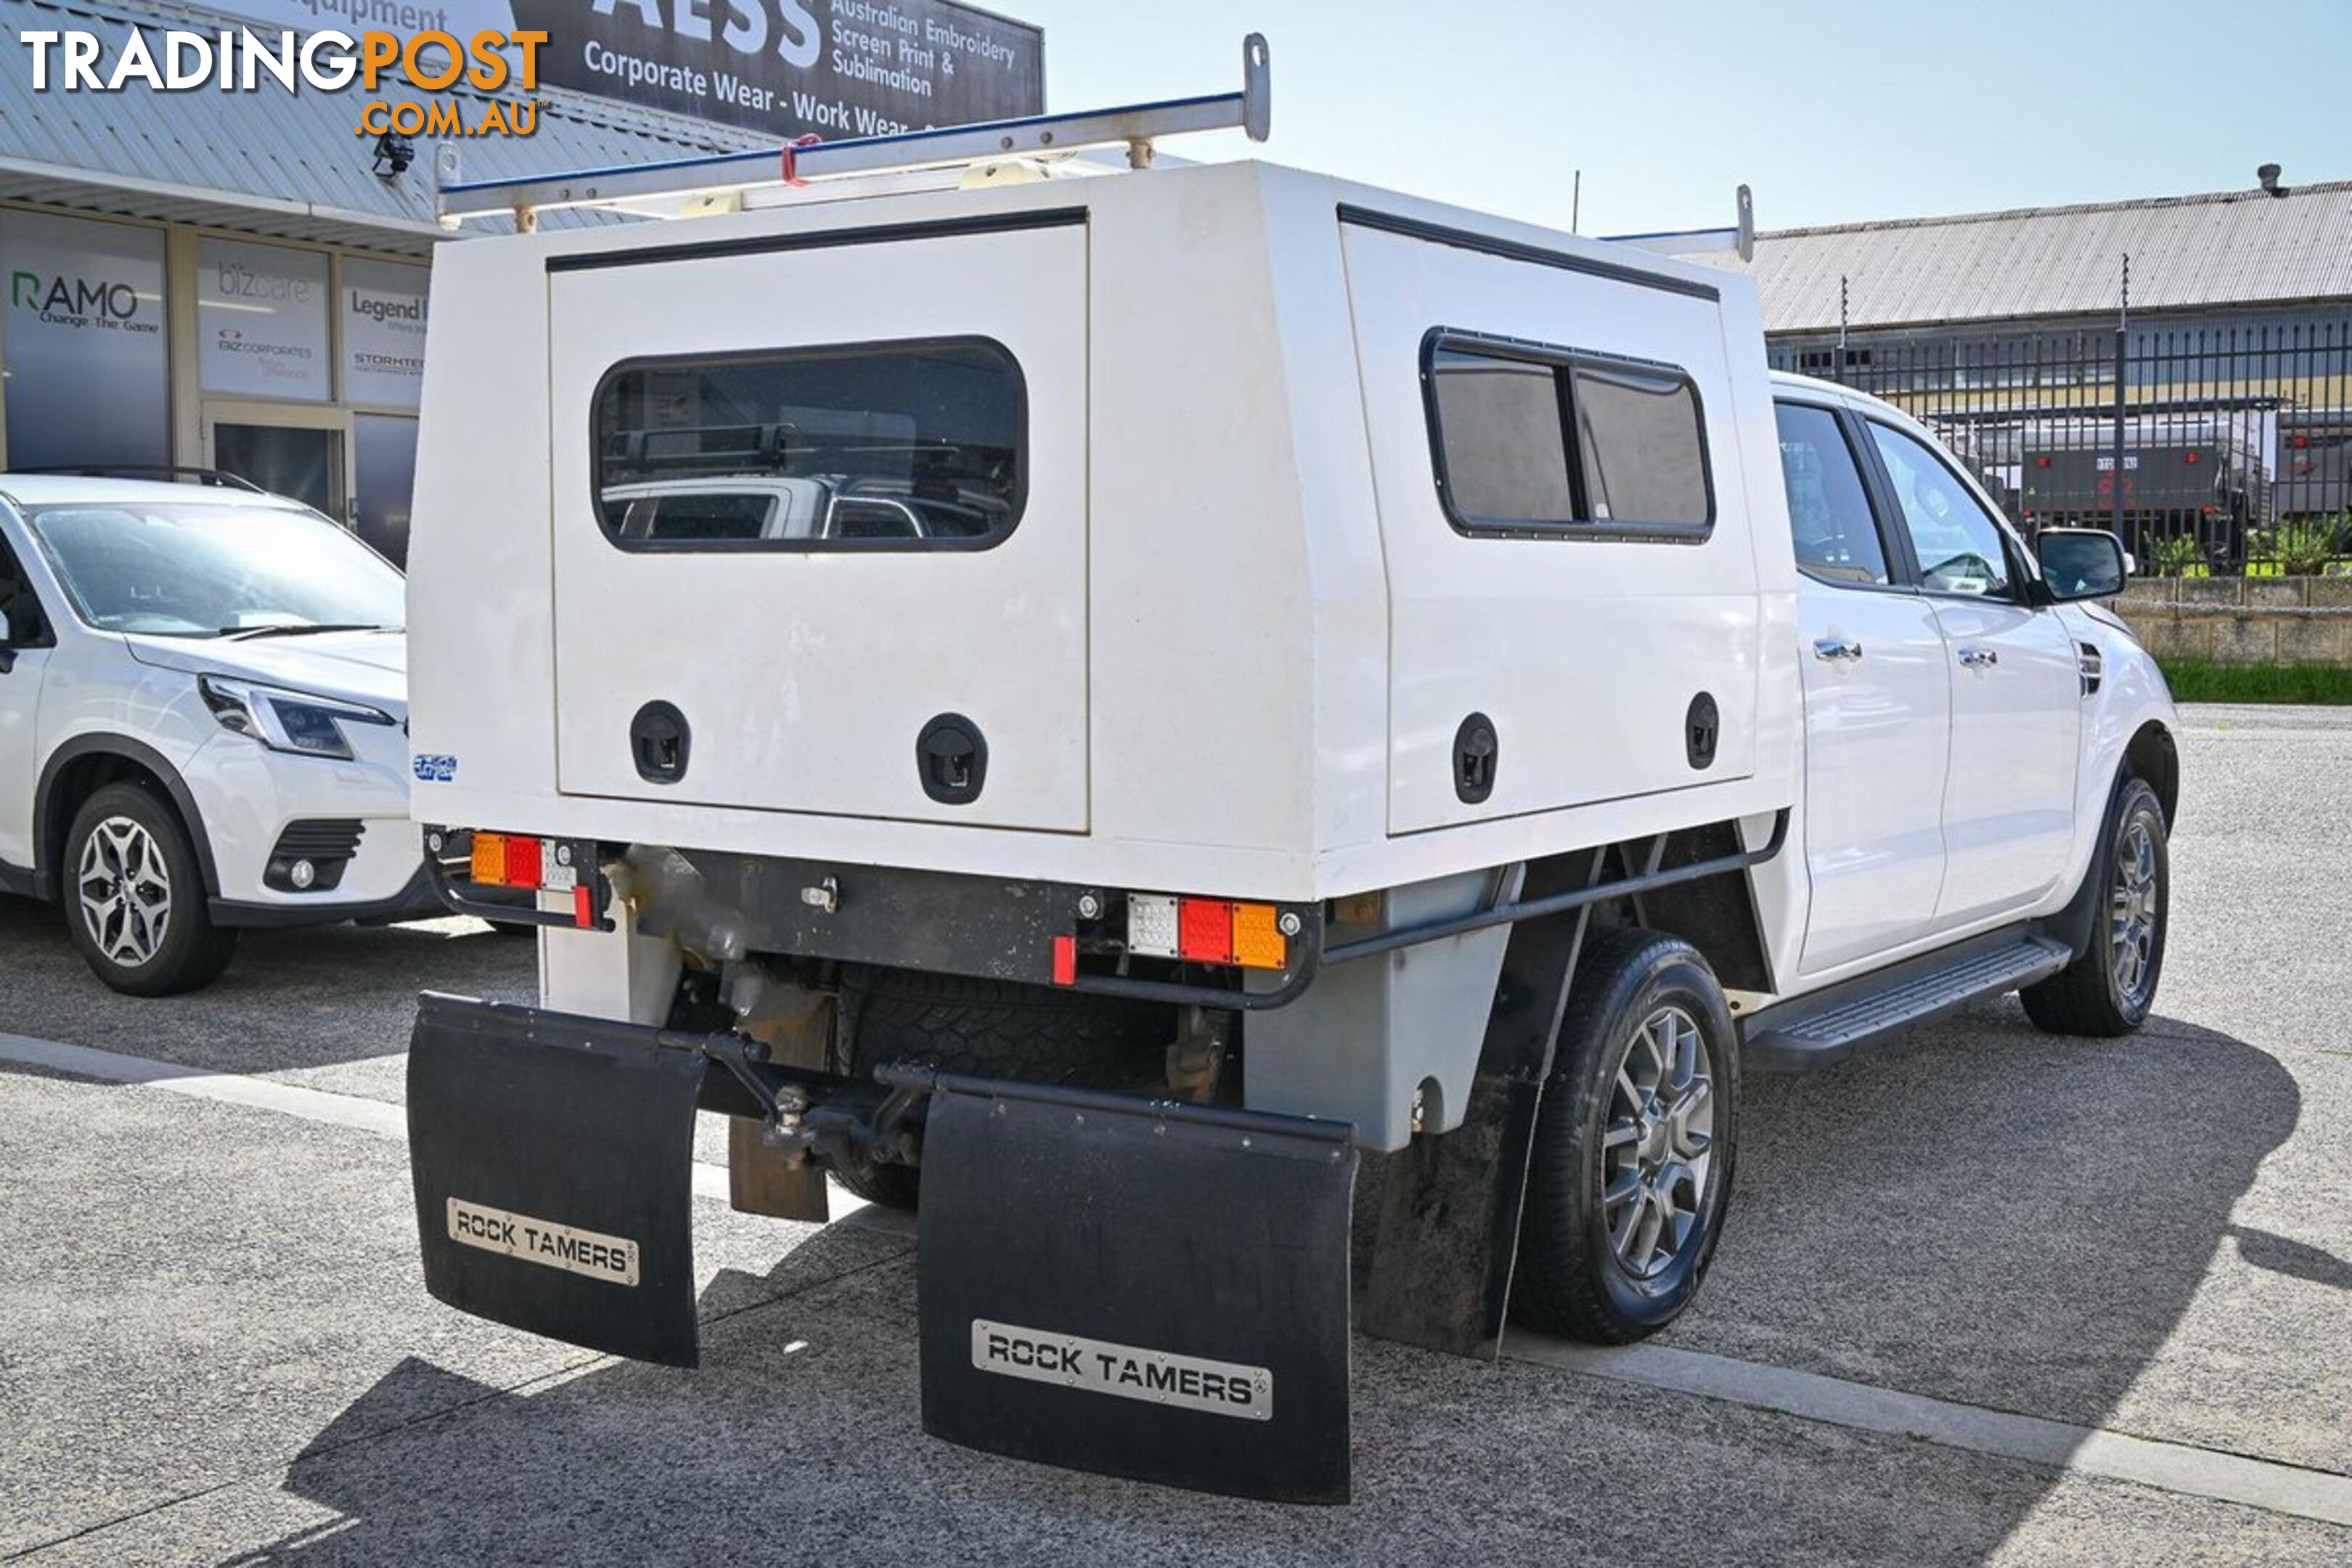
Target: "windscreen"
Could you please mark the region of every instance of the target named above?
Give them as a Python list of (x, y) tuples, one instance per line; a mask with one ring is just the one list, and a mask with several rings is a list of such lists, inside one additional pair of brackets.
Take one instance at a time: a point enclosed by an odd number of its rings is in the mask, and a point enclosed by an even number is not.
[(30, 510), (26, 519), (82, 621), (106, 631), (198, 637), (260, 629), (318, 626), (398, 628), (404, 618), (404, 585), (400, 573), (336, 524), (307, 510), (223, 503), (55, 505)]

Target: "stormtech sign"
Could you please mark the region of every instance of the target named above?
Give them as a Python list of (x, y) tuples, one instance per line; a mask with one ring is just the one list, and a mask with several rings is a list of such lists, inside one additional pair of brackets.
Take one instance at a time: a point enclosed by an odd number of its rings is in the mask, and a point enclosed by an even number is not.
[(747, 127), (841, 138), (1043, 113), (1043, 34), (1038, 28), (944, 0), (509, 0), (515, 27), (545, 30), (552, 42), (541, 54), (543, 82)]

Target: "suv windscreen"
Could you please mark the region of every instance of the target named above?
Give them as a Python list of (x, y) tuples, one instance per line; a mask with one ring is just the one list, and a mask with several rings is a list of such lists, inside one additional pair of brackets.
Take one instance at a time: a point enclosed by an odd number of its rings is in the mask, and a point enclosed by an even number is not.
[(1919, 564), (1921, 586), (1928, 591), (1983, 597), (2010, 597), (2010, 571), (2000, 529), (1953, 472), (1931, 449), (1904, 432), (1872, 420), (1869, 426), (1895, 495)]
[[(1025, 391), (1019, 367), (1003, 345), (981, 339), (952, 339), (631, 363), (615, 368), (598, 389), (593, 413), (599, 521), (615, 544), (635, 549), (983, 548), (1004, 537), (1017, 521), (1023, 501)], [(666, 526), (689, 484), (730, 479), (763, 481), (793, 497), (782, 521), (751, 531), (735, 524), (684, 533)], [(631, 496), (672, 485), (679, 490), (661, 496), (661, 526), (640, 531)]]
[(165, 503), (54, 505), (30, 510), (26, 518), (82, 621), (101, 631), (206, 637), (240, 631), (334, 626), (400, 627), (404, 618), (404, 584), (400, 573), (334, 523), (304, 510), (227, 504)]
[(1782, 473), (1792, 528), (1796, 561), (1801, 570), (1818, 579), (1837, 584), (1886, 585), (1891, 580), (1884, 548), (1853, 451), (1833, 412), (1816, 406), (1780, 402), (1776, 407)]

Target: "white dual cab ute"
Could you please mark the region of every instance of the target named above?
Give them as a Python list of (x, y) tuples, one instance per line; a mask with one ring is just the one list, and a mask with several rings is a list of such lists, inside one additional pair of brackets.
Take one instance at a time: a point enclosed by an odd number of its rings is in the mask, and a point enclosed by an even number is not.
[[(1730, 1197), (1744, 1070), (1827, 1063), (1910, 1022), (2011, 989), (2046, 1029), (2119, 1035), (2146, 1018), (2162, 959), (2175, 715), (2158, 669), (2108, 609), (2125, 564), (2111, 535), (2051, 531), (2031, 552), (1927, 430), (1885, 404), (1767, 372), (1752, 286), (1739, 274), (1258, 163), (1150, 168), (1150, 137), (1218, 113), (1264, 131), (1263, 44), (1251, 42), (1251, 87), (1237, 97), (814, 149), (776, 159), (443, 189), (451, 216), (511, 211), (525, 232), (440, 252), (411, 567), (415, 810), (456, 900), (543, 924), (540, 1006), (425, 998), (409, 1058), (413, 1165), (429, 1289), (465, 1310), (609, 1352), (695, 1361), (688, 1162), (697, 1108), (730, 1114), (738, 1207), (822, 1219), (827, 1173), (872, 1200), (916, 1205), (926, 1429), (987, 1450), (1246, 1496), (1345, 1499), (1349, 1331), (1491, 1355), (1506, 1324), (1619, 1342), (1669, 1324), (1697, 1291)], [(541, 209), (586, 199), (653, 212), (681, 187), (691, 221), (541, 231)], [(677, 530), (632, 524), (648, 499), (766, 498)], [(1124, 143), (1136, 173), (986, 161)]]

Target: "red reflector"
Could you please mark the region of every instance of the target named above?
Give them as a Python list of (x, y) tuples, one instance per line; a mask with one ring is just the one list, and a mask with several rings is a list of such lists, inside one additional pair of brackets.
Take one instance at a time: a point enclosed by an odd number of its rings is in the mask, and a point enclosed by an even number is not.
[(1221, 963), (1234, 963), (1233, 934), (1233, 905), (1225, 900), (1180, 899), (1179, 941), (1180, 955), (1187, 961)]
[(1058, 986), (1074, 986), (1076, 976), (1076, 951), (1075, 935), (1065, 934), (1054, 936), (1052, 955), (1053, 983)]
[(595, 924), (594, 901), (591, 888), (583, 881), (573, 888), (574, 922), (579, 929), (593, 929)]
[(2297, 449), (2304, 449), (2309, 447), (2309, 437), (2298, 435), (2293, 438), (2293, 447)]
[(2047, 456), (2042, 456), (2036, 458), (2036, 468), (2049, 468), (2053, 465), (2051, 458)]
[(2201, 454), (2195, 451), (2190, 451), (2185, 454), (2184, 460), (2188, 465), (2195, 465), (2201, 462)]

